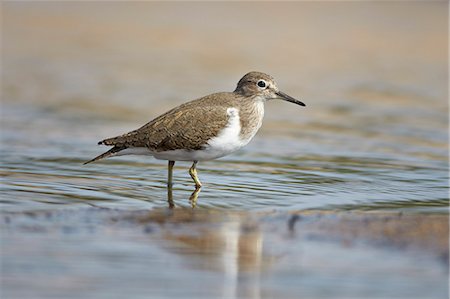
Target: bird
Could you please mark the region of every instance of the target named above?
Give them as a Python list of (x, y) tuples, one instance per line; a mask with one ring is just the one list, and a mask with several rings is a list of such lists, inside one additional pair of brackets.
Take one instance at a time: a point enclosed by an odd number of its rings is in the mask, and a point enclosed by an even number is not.
[(238, 82), (234, 91), (214, 93), (182, 104), (157, 117), (139, 128), (119, 136), (105, 139), (98, 142), (99, 145), (113, 146), (112, 148), (83, 164), (87, 164), (109, 157), (125, 155), (148, 155), (158, 159), (168, 161), (168, 188), (173, 186), (173, 168), (176, 161), (190, 161), (194, 164), (188, 170), (197, 190), (202, 187), (197, 171), (197, 162), (216, 159), (237, 151), (250, 142), (262, 125), (265, 102), (277, 99), (284, 100), (302, 106), (306, 106), (303, 102), (296, 99), (279, 90), (275, 81), (272, 76), (261, 72), (252, 71), (244, 75)]

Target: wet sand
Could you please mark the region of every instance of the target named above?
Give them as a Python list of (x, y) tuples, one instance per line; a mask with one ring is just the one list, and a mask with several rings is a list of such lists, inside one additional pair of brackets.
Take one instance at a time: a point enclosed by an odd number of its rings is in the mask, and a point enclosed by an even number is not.
[[(290, 298), (303, 295), (312, 298), (327, 298), (330, 291), (334, 298), (354, 298), (370, 293), (373, 298), (445, 298), (448, 273), (448, 215), (436, 214), (408, 214), (385, 212), (339, 212), (301, 211), (289, 213), (272, 212), (256, 213), (203, 209), (155, 209), (148, 211), (128, 211), (90, 208), (73, 211), (42, 211), (26, 213), (6, 213), (1, 216), (3, 231), (3, 277), (5, 298), (48, 298), (55, 295), (78, 299), (90, 293), (99, 298), (105, 298), (112, 294), (119, 296), (172, 298), (182, 294), (187, 297), (208, 298), (224, 297), (229, 298)], [(127, 274), (127, 286), (123, 286), (121, 271)], [(96, 287), (99, 283), (109, 286), (105, 289)], [(26, 288), (18, 287), (26, 283)]]

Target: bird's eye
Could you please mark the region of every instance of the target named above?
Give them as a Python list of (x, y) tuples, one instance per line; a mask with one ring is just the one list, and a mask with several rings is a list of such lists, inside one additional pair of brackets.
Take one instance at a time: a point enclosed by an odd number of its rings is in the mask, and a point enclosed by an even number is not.
[(263, 80), (259, 80), (257, 83), (258, 86), (262, 88), (265, 88), (266, 86), (266, 82)]

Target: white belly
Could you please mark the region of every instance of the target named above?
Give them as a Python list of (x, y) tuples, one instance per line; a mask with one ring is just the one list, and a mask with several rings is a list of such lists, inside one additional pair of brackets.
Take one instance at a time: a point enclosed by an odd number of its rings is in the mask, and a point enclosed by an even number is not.
[(126, 155), (130, 154), (145, 155), (153, 155), (156, 159), (178, 161), (199, 161), (216, 159), (222, 157), (242, 148), (244, 146), (252, 139), (261, 125), (262, 121), (262, 116), (251, 135), (245, 139), (240, 138), (241, 126), (238, 108), (227, 108), (228, 124), (217, 136), (210, 139), (202, 150), (188, 150), (180, 149), (167, 151), (153, 152), (146, 148), (128, 148), (118, 153), (118, 155)]
[(178, 161), (198, 161), (211, 160), (219, 158), (229, 154), (236, 150), (240, 148), (240, 147), (230, 151), (226, 151), (222, 149), (209, 148), (202, 150), (189, 151), (187, 150), (176, 150), (160, 152), (154, 153), (153, 155), (156, 159)]

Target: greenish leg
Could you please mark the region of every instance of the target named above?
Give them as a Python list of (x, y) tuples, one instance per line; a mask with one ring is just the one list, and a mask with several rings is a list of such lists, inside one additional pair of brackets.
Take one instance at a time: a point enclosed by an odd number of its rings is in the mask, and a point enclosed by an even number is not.
[(169, 208), (174, 208), (175, 206), (173, 199), (173, 192), (171, 187), (168, 187), (167, 190), (167, 198), (169, 206)]
[(193, 179), (195, 183), (196, 189), (200, 188), (202, 185), (197, 175), (196, 165), (198, 162), (199, 161), (194, 161), (190, 169), (189, 168), (189, 173), (192, 178)]
[(175, 162), (176, 161), (169, 161), (168, 164), (168, 182), (167, 184), (168, 188), (172, 188), (173, 184), (173, 169)]

